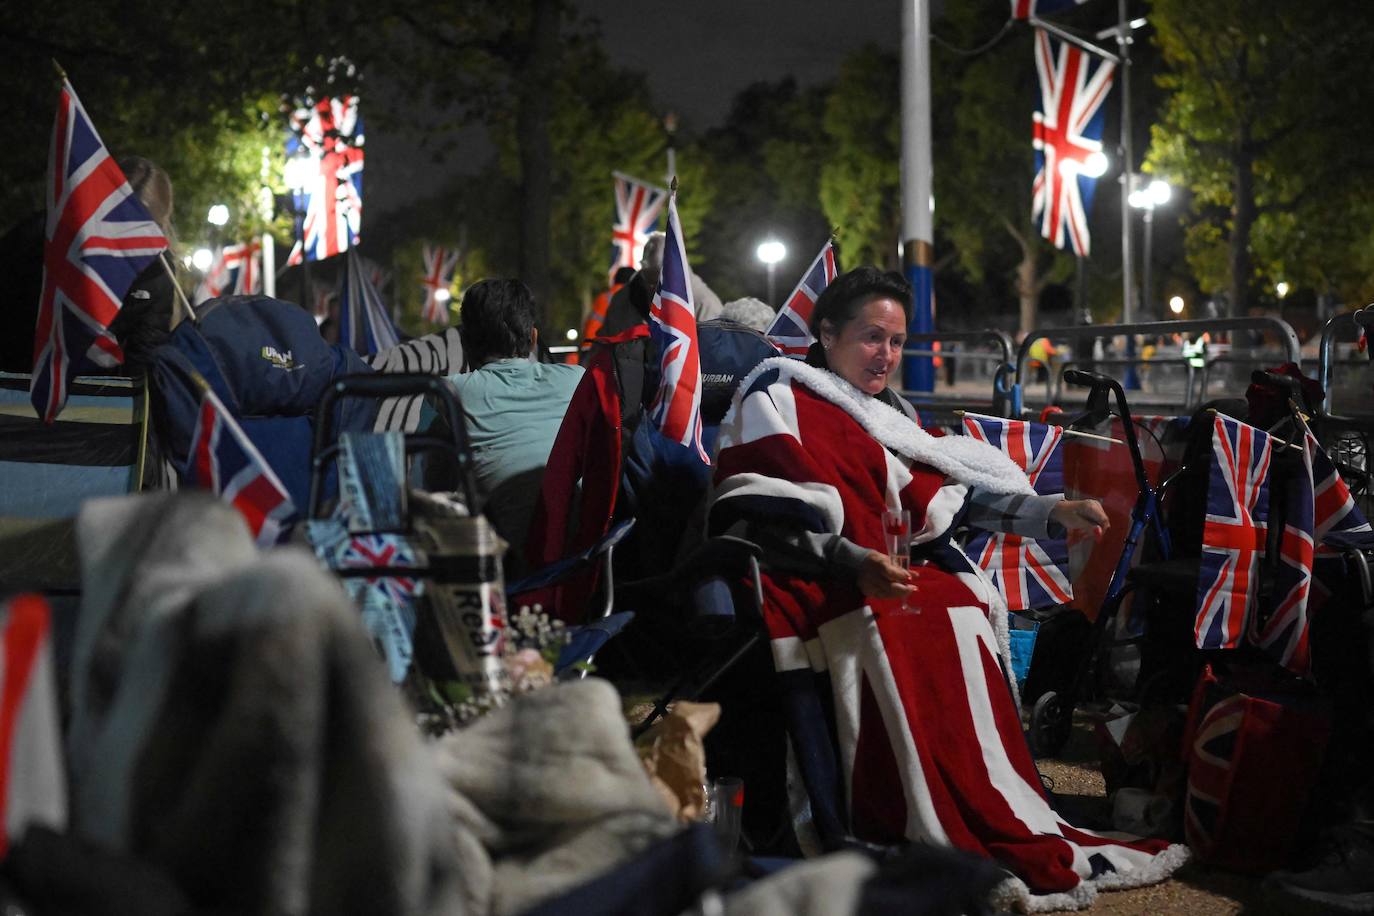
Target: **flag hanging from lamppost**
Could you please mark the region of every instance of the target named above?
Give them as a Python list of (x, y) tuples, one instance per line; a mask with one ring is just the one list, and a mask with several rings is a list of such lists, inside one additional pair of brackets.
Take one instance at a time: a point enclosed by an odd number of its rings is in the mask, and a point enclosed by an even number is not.
[(321, 260), (344, 252), (359, 243), (361, 230), (364, 129), (357, 95), (324, 98), (312, 106), (295, 110), (290, 119), (291, 130), (286, 145), (288, 161), (294, 161), (293, 198), (297, 213), (303, 214), (303, 223), (287, 263), (294, 266), (305, 260)]

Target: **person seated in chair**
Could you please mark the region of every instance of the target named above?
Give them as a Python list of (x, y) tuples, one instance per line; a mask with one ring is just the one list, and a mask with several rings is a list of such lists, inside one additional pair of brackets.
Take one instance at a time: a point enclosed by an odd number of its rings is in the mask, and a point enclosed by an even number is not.
[[(459, 393), (473, 456), (475, 478), (482, 510), (500, 535), (511, 544), (523, 544), (552, 444), (583, 372), (581, 366), (535, 362), (529, 357), (537, 346), (533, 297), (527, 286), (517, 279), (487, 279), (474, 284), (464, 295), (458, 323), (465, 355), (472, 371), (447, 377)], [(519, 566), (519, 549), (508, 553), (508, 565)], [(508, 577), (519, 572), (508, 568)]]
[[(1009, 871), (1004, 908), (1024, 908), (1032, 895), (1054, 894), (1060, 906), (1086, 906), (1100, 878), (1103, 886), (1124, 887), (1161, 880), (1188, 857), (1186, 849), (1161, 842), (1102, 838), (1068, 824), (1050, 807), (1022, 733), (1017, 706), (1008, 681), (1006, 606), (979, 569), (948, 539), (956, 521), (1030, 537), (1046, 536), (1051, 526), (1101, 531), (1108, 519), (1096, 500), (1066, 500), (1034, 494), (1023, 471), (1003, 453), (968, 436), (933, 437), (918, 426), (912, 408), (889, 387), (898, 366), (911, 314), (911, 288), (901, 275), (863, 266), (837, 278), (820, 295), (811, 317), (812, 347), (807, 359), (768, 358), (743, 379), (720, 429), (709, 533), (743, 532), (765, 546), (764, 612), (798, 775), (810, 797), (812, 822), (821, 845), (837, 849), (852, 838), (878, 844), (927, 843), (950, 845), (995, 859)], [(884, 515), (908, 511), (909, 533), (901, 535)], [(886, 537), (902, 537), (889, 557)]]

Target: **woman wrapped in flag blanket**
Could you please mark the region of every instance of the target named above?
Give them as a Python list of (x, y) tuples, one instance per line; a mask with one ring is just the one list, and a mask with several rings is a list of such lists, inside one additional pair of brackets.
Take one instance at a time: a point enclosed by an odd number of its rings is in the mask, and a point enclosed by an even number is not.
[[(1085, 907), (1099, 889), (1131, 887), (1162, 880), (1188, 858), (1187, 848), (1158, 841), (1092, 833), (1065, 822), (1051, 808), (1027, 747), (1007, 674), (1006, 612), (994, 588), (948, 538), (957, 521), (1034, 537), (1056, 525), (1099, 532), (1108, 522), (1098, 502), (1037, 496), (1021, 470), (1004, 454), (969, 437), (935, 437), (921, 430), (909, 405), (887, 387), (902, 355), (912, 291), (901, 275), (861, 267), (832, 281), (815, 304), (810, 329), (817, 341), (804, 362), (786, 358), (767, 359), (743, 380), (722, 426), (709, 524), (713, 534), (740, 529), (768, 547), (764, 614), (785, 703), (791, 750), (789, 782), (805, 786), (817, 844), (833, 848), (849, 836), (875, 843), (921, 842), (947, 844), (995, 859), (1009, 871), (1001, 905), (1026, 910)], [(909, 572), (887, 558), (881, 515), (887, 510), (910, 510), (914, 544)]]

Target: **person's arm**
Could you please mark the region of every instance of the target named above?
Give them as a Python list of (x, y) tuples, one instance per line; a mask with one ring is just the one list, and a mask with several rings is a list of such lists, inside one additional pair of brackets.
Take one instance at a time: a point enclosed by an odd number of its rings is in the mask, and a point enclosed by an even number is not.
[(1110, 526), (1105, 512), (1095, 499), (1069, 500), (1061, 495), (1044, 496), (1037, 494), (994, 494), (974, 488), (970, 492), (967, 522), (971, 526), (990, 531), (1015, 534), (1033, 539), (1066, 537), (1066, 529), (1093, 530), (1098, 536)]
[(748, 535), (764, 549), (770, 567), (799, 576), (816, 579), (849, 579), (855, 581), (861, 592), (870, 597), (901, 598), (912, 590), (906, 583), (909, 573), (894, 563), (883, 553), (865, 548), (840, 535), (822, 534), (774, 523), (750, 525)]

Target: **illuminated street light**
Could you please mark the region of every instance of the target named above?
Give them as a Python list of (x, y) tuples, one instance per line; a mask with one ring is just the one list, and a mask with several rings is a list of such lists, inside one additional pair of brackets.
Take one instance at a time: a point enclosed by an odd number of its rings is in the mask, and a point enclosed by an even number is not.
[(207, 215), (207, 219), (210, 224), (217, 227), (222, 227), (227, 224), (230, 215), (228, 206), (222, 204), (215, 204), (210, 207)]
[(1153, 213), (1156, 207), (1164, 205), (1172, 198), (1172, 188), (1168, 183), (1160, 179), (1154, 179), (1144, 185), (1144, 176), (1138, 174), (1130, 176), (1132, 189), (1127, 197), (1130, 207), (1142, 210), (1145, 229), (1145, 241), (1143, 257), (1143, 304), (1147, 309), (1151, 307), (1153, 294), (1152, 279), (1152, 253)]
[(1098, 178), (1105, 174), (1110, 165), (1109, 159), (1105, 153), (1099, 150), (1090, 153), (1080, 169), (1082, 175), (1092, 178)]
[(567, 340), (571, 341), (575, 341), (578, 337), (578, 333), (576, 329), (571, 328), (567, 330), (565, 335)]
[(1285, 298), (1291, 288), (1286, 281), (1279, 281), (1275, 287), (1277, 294), (1280, 298)]
[(451, 292), (446, 288), (441, 288), (434, 291), (434, 298), (436, 302), (445, 303), (451, 299)]
[(775, 239), (769, 239), (759, 244), (756, 252), (758, 259), (766, 265), (767, 273), (767, 289), (768, 301), (770, 305), (774, 303), (776, 265), (786, 257), (786, 246), (781, 242)]
[(210, 249), (206, 248), (198, 248), (192, 255), (192, 265), (199, 271), (203, 273), (209, 269), (213, 263), (214, 257)]
[(1169, 299), (1169, 307), (1172, 313), (1176, 315), (1181, 315), (1185, 306), (1185, 302), (1181, 296), (1175, 295)]

